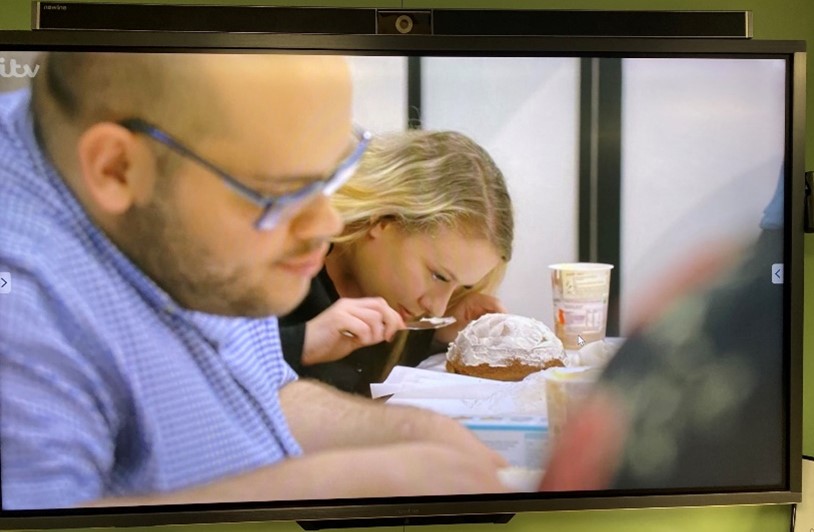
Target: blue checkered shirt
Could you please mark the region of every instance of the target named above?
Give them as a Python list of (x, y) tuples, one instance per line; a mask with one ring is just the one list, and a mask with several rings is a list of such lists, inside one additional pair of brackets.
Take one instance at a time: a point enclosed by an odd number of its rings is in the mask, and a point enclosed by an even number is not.
[(302, 452), (288, 427), (279, 402), (278, 389), (297, 377), (282, 357), (276, 318), (254, 319), (213, 316), (181, 309), (173, 300), (127, 259), (90, 220), (36, 143), (29, 108), (28, 90), (0, 95), (0, 272), (10, 272), (11, 293), (0, 295), (0, 445), (3, 509), (60, 508), (106, 497), (166, 492), (187, 488), (277, 462)]

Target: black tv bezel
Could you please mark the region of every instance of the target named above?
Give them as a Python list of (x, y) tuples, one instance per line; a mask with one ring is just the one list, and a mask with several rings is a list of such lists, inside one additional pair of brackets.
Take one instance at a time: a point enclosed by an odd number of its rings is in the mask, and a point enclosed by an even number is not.
[(314, 53), (367, 55), (597, 57), (784, 58), (788, 66), (786, 169), (786, 214), (784, 290), (787, 303), (786, 342), (786, 451), (788, 459), (784, 486), (778, 488), (671, 490), (572, 492), (537, 494), (482, 495), (300, 501), (82, 509), (0, 511), (0, 527), (21, 529), (108, 526), (136, 526), (214, 522), (277, 521), (294, 520), (318, 526), (318, 522), (364, 524), (393, 524), (393, 518), (405, 523), (472, 516), (476, 518), (492, 516), (498, 521), (519, 512), (535, 511), (757, 504), (789, 504), (801, 501), (802, 412), (803, 250), (803, 229), (806, 78), (805, 42), (737, 39), (529, 37), (255, 34), (89, 31), (0, 31), (0, 51), (77, 51), (215, 53)]

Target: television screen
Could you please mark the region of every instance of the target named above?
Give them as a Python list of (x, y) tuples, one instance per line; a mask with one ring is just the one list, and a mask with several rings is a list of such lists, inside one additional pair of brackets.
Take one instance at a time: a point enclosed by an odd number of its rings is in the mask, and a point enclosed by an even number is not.
[(434, 516), (491, 516), (538, 510), (752, 503), (790, 503), (800, 499), (804, 50), (800, 42), (738, 40), (127, 33), (123, 32), (0, 32), (0, 469), (3, 525), (21, 527), (275, 519), (356, 524)]

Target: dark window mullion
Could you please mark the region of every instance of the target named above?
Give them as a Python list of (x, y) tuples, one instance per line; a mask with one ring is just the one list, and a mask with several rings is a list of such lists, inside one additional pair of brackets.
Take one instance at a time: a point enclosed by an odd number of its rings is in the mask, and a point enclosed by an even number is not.
[(592, 58), (583, 58), (580, 63), (579, 142), (579, 176), (577, 200), (578, 204), (578, 260), (584, 262), (596, 262), (596, 239), (594, 217), (594, 198), (593, 185), (596, 156), (595, 149), (596, 144), (595, 139), (597, 112), (596, 97), (598, 93), (598, 59)]
[(407, 129), (422, 129), (422, 68), (421, 57), (417, 56), (409, 56), (407, 59)]
[(580, 261), (609, 263), (615, 266), (612, 271), (607, 329), (608, 336), (620, 335), (619, 318), (619, 302), (621, 271), (621, 160), (622, 139), (621, 116), (622, 88), (622, 58), (586, 58), (581, 60), (579, 174), (578, 255)]

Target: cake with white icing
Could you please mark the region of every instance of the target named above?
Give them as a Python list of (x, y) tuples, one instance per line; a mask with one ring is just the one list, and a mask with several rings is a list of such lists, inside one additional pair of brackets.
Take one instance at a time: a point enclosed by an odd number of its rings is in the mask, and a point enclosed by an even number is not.
[(495, 313), (485, 315), (469, 323), (449, 346), (447, 353), (447, 371), (455, 373), (499, 380), (512, 381), (519, 381), (531, 373), (558, 366), (566, 366), (567, 357), (562, 343), (545, 324), (535, 319), (516, 315)]

